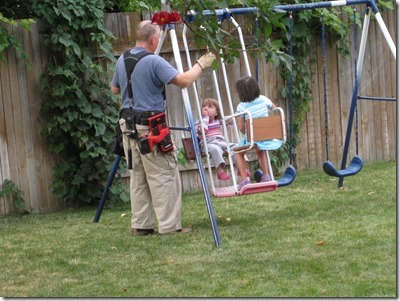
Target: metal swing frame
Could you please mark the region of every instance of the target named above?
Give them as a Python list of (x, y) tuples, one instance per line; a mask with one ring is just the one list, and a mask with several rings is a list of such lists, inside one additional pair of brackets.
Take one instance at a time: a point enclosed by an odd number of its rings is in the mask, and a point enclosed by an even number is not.
[(338, 187), (342, 187), (345, 176), (353, 175), (359, 172), (363, 165), (362, 159), (357, 156), (353, 158), (349, 166), (346, 168), (347, 157), (348, 157), (350, 141), (354, 118), (357, 107), (357, 100), (360, 99), (385, 100), (396, 100), (394, 99), (388, 99), (368, 97), (359, 97), (358, 94), (361, 77), (366, 44), (370, 20), (370, 15), (369, 10), (372, 10), (387, 43), (393, 56), (396, 61), (396, 47), (378, 9), (374, 0), (342, 0), (338, 1), (332, 1), (303, 4), (283, 5), (274, 6), (275, 11), (280, 13), (312, 9), (364, 4), (368, 7), (366, 8), (364, 19), (360, 47), (359, 49), (355, 82), (353, 90), (346, 134), (340, 171), (336, 169), (331, 162), (325, 162), (323, 168), (328, 175), (339, 177)]
[[(204, 173), (203, 165), (201, 159), (201, 155), (196, 154), (196, 161), (199, 171), (200, 179), (204, 194), (205, 201), (211, 224), (215, 244), (218, 248), (221, 244), (221, 241), (214, 211), (212, 204), (211, 196), (209, 192), (206, 177)], [(183, 74), (183, 69), (181, 57), (175, 28), (174, 24), (168, 24), (168, 27), (164, 26), (160, 42), (158, 46), (157, 53), (159, 53), (166, 35), (166, 34), (169, 29), (173, 53), (177, 68)], [(193, 139), (196, 137), (195, 127), (192, 110), (191, 108), (188, 90), (187, 88), (182, 88), (181, 91), (188, 123), (188, 129), (191, 133), (193, 145), (195, 150), (199, 150), (199, 145), (197, 139)], [(162, 7), (162, 11), (168, 11), (169, 7)]]

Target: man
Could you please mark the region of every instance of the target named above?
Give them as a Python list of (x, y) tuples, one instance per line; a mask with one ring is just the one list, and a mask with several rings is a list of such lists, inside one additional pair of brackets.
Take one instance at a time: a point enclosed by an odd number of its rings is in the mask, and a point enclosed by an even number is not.
[[(182, 191), (175, 147), (173, 151), (163, 153), (156, 144), (152, 151), (146, 154), (140, 152), (138, 137), (150, 134), (148, 122), (149, 117), (165, 112), (164, 85), (170, 83), (182, 87), (187, 87), (197, 79), (203, 70), (210, 67), (215, 59), (215, 55), (208, 53), (201, 57), (191, 69), (185, 72), (181, 73), (160, 56), (153, 54), (157, 49), (162, 31), (158, 25), (152, 24), (150, 20), (146, 20), (139, 23), (137, 27), (137, 38), (135, 46), (130, 50), (130, 54), (136, 57), (137, 62), (131, 76), (132, 99), (130, 99), (128, 91), (129, 87), (125, 67), (124, 57), (122, 56), (118, 59), (115, 72), (110, 86), (113, 94), (122, 93), (122, 109), (119, 122), (122, 133), (130, 132), (135, 133), (130, 137), (124, 135), (123, 140), (124, 150), (130, 170), (130, 190), (132, 215), (131, 222), (132, 235), (146, 235), (155, 233), (154, 228), (153, 208), (158, 221), (158, 230), (159, 234), (186, 233), (190, 232), (192, 228), (182, 228), (181, 221)], [(137, 59), (145, 50), (151, 54)]]

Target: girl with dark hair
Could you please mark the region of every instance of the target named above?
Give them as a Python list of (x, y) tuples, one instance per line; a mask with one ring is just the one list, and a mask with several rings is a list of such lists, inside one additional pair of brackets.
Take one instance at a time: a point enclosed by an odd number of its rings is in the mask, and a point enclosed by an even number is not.
[[(245, 76), (236, 81), (235, 87), (241, 102), (239, 103), (236, 113), (242, 113), (245, 111), (249, 111), (253, 119), (268, 116), (268, 111), (276, 107), (269, 98), (263, 95), (260, 95), (260, 89), (256, 80), (250, 76)], [(260, 167), (263, 173), (260, 182), (265, 182), (272, 181), (268, 171), (268, 164), (265, 150), (271, 149), (271, 144), (278, 143), (273, 140), (255, 142), (256, 147), (255, 148)], [(239, 192), (245, 185), (251, 184), (246, 174), (246, 168), (245, 153), (238, 153), (236, 157), (236, 162), (239, 172), (241, 175), (241, 181), (238, 187)], [(249, 118), (248, 114), (242, 114), (237, 117), (238, 130), (243, 134), (243, 137), (238, 146), (248, 145), (247, 136), (245, 132), (245, 120)]]

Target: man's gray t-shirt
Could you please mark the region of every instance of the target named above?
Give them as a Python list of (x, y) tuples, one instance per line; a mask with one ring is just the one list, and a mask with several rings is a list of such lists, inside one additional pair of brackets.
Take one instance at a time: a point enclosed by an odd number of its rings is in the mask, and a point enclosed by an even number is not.
[[(136, 65), (134, 70), (131, 75), (133, 98), (133, 110), (142, 112), (149, 111), (165, 111), (165, 103), (162, 91), (163, 91), (164, 85), (168, 83), (180, 72), (172, 66), (163, 58), (157, 55), (147, 55), (141, 59)], [(117, 60), (116, 68), (112, 82), (113, 86), (120, 88), (122, 97), (122, 108), (129, 108), (131, 104), (128, 96), (127, 85), (127, 79), (123, 55)], [(131, 54), (136, 54), (146, 49), (139, 47), (135, 47), (130, 50)]]

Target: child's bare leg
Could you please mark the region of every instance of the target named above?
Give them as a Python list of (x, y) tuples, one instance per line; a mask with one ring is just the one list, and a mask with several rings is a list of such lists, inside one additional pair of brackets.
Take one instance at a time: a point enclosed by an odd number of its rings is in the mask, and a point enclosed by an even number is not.
[(263, 173), (268, 175), (269, 174), (268, 167), (267, 157), (265, 152), (264, 150), (260, 150), (257, 148), (256, 147), (256, 152), (258, 159), (260, 167)]
[(267, 157), (266, 152), (262, 150), (257, 149), (256, 151), (260, 167), (263, 173), (260, 182), (266, 182), (271, 181), (271, 177), (269, 174)]
[(246, 163), (244, 156), (245, 156), (245, 153), (238, 153), (236, 156), (236, 162), (239, 172), (240, 170), (240, 174), (242, 181), (242, 182), (246, 180), (247, 180), (246, 169), (247, 166)]

